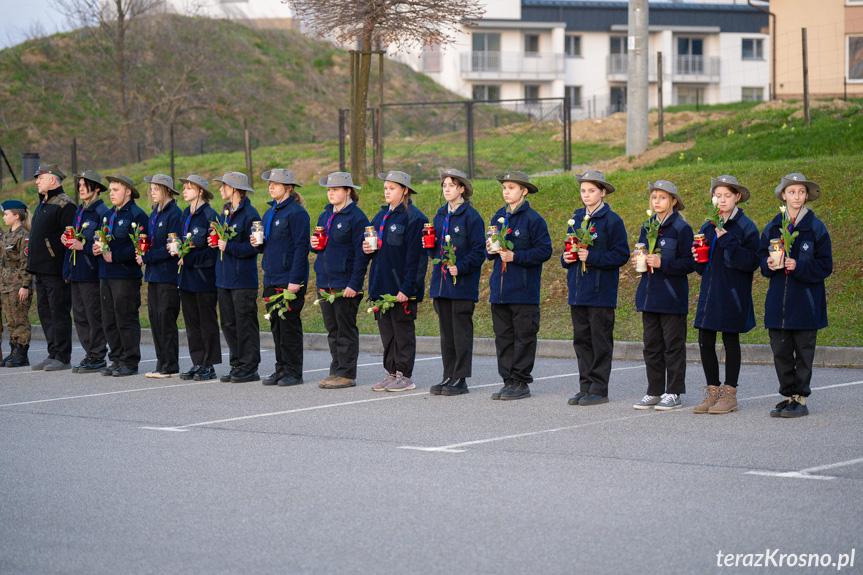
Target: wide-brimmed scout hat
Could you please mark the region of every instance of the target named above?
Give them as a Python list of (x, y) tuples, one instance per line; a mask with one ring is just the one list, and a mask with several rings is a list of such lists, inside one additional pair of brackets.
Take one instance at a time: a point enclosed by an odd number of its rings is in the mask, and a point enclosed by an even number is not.
[(496, 179), (500, 182), (513, 182), (521, 185), (528, 189), (529, 193), (534, 193), (538, 192), (538, 188), (536, 185), (529, 183), (529, 177), (525, 172), (519, 171), (510, 171), (500, 176), (496, 176)]
[(148, 183), (157, 184), (165, 186), (171, 194), (176, 194), (180, 193), (174, 188), (174, 183), (173, 178), (167, 175), (163, 174), (155, 174), (155, 175), (144, 178), (144, 181)]
[(196, 185), (201, 188), (204, 192), (205, 197), (209, 200), (211, 200), (214, 198), (214, 194), (209, 190), (208, 185), (208, 181), (202, 177), (194, 174), (189, 176), (186, 178), (178, 178), (178, 181), (184, 183), (191, 183)]
[(465, 189), (463, 196), (466, 199), (472, 196), (473, 190), (472, 184), (464, 172), (456, 169), (447, 169), (440, 172), (440, 176), (441, 184), (448, 177), (459, 182)]
[(407, 173), (400, 171), (390, 171), (386, 173), (379, 173), (378, 178), (385, 181), (392, 181), (406, 187), (409, 193), (418, 193), (415, 189), (411, 188), (411, 178)]
[(805, 176), (801, 173), (792, 173), (782, 177), (780, 184), (775, 189), (775, 194), (778, 199), (782, 201), (782, 194), (787, 187), (791, 185), (800, 184), (805, 185), (808, 191), (807, 202), (816, 200), (820, 195), (820, 187), (817, 183), (807, 180)]
[(264, 172), (261, 176), (263, 180), (276, 182), (288, 185), (292, 185), (295, 187), (302, 187), (301, 185), (295, 182), (294, 172), (292, 170), (284, 169), (272, 169)]
[(319, 180), (319, 185), (327, 188), (340, 187), (351, 188), (355, 190), (361, 190), (361, 186), (356, 186), (352, 181), (352, 177), (350, 173), (346, 172), (333, 172), (324, 177)]
[(214, 181), (221, 182), (233, 188), (247, 191), (251, 193), (256, 192), (249, 185), (248, 178), (245, 173), (228, 171), (220, 178), (214, 178)]
[(575, 177), (579, 184), (586, 182), (591, 182), (600, 187), (605, 189), (607, 194), (611, 194), (615, 191), (615, 187), (606, 181), (604, 173), (596, 170), (587, 170), (582, 175), (576, 174)]
[(135, 185), (133, 180), (127, 176), (117, 174), (119, 175), (107, 176), (106, 177), (107, 182), (113, 182), (120, 183), (124, 185), (131, 190), (131, 195), (132, 199), (137, 199), (141, 196)]
[(24, 210), (28, 210), (27, 205), (23, 202), (19, 200), (7, 200), (1, 203), (2, 211), (19, 209)]
[(58, 164), (40, 164), (37, 170), (34, 174), (34, 178), (38, 177), (39, 175), (49, 173), (55, 175), (61, 182), (66, 176), (63, 171), (59, 168)]
[(663, 191), (673, 196), (677, 201), (677, 210), (680, 211), (684, 210), (684, 205), (676, 186), (671, 182), (667, 180), (658, 180), (654, 182), (648, 182), (648, 192), (650, 193), (655, 190)]
[(73, 178), (77, 179), (83, 179), (93, 183), (99, 186), (99, 192), (105, 191), (107, 187), (104, 183), (101, 175), (94, 170), (86, 170), (80, 173), (73, 174)]
[(750, 190), (746, 187), (738, 183), (737, 179), (733, 176), (727, 175), (722, 175), (717, 178), (711, 178), (711, 184), (710, 189), (711, 197), (716, 187), (726, 187), (735, 191), (741, 195), (739, 203), (742, 203), (746, 201), (750, 198)]

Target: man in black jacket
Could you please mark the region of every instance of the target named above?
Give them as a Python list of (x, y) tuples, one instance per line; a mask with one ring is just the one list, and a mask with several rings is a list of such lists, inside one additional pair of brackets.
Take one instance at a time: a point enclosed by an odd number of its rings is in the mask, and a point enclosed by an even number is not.
[(30, 368), (34, 370), (56, 371), (71, 368), (72, 329), (71, 308), (71, 286), (62, 278), (62, 271), (65, 248), (61, 242), (61, 237), (67, 226), (72, 226), (76, 209), (75, 201), (64, 193), (61, 182), (66, 176), (56, 164), (42, 164), (35, 174), (40, 200), (33, 213), (31, 226), (27, 270), (33, 275), (36, 293), (38, 315), (47, 341), (48, 357)]

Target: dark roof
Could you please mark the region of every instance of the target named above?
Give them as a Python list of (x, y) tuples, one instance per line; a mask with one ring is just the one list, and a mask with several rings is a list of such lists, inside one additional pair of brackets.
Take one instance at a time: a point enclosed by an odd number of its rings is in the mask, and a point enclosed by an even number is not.
[[(744, 4), (692, 4), (672, 2), (656, 2), (649, 4), (649, 22), (651, 26), (682, 26), (719, 27), (722, 32), (757, 33), (768, 26), (768, 16), (757, 9)], [(565, 22), (567, 31), (609, 31), (613, 25), (626, 25), (628, 21), (628, 2), (617, 1), (563, 0), (522, 0), (522, 20), (528, 22)]]

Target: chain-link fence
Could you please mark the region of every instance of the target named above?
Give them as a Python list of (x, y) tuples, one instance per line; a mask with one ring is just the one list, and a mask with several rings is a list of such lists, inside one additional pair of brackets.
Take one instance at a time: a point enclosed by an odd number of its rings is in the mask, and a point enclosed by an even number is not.
[[(511, 169), (518, 169), (533, 173), (567, 170), (571, 169), (570, 107), (567, 97), (517, 100), (479, 100), (448, 102), (399, 103), (383, 105), (383, 114), (372, 108), (367, 115), (367, 173), (374, 173), (374, 165), (382, 165), (384, 170), (395, 169), (406, 171), (416, 178), (436, 178), (440, 170), (450, 168), (462, 169), (471, 177), (487, 177)], [(349, 110), (340, 110), (340, 163), (343, 170), (348, 169)], [(382, 140), (378, 142), (379, 134), (377, 124), (383, 121)]]

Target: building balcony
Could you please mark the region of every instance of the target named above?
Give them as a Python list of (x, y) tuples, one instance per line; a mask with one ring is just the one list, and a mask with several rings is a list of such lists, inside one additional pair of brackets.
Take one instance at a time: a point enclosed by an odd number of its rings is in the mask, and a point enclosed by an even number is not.
[(442, 53), (439, 49), (432, 51), (422, 51), (420, 58), (420, 71), (424, 73), (438, 73), (441, 71)]
[(559, 78), (564, 72), (564, 55), (560, 53), (493, 52), (462, 52), (461, 57), (461, 75), (464, 80), (511, 80), (520, 81), (527, 80), (550, 81)]
[(673, 60), (673, 64), (672, 81), (682, 83), (720, 83), (720, 59), (717, 57), (693, 56), (678, 55)]
[[(612, 83), (627, 82), (628, 78), (628, 54), (612, 54), (607, 57), (607, 80)], [(648, 59), (648, 81), (654, 84), (657, 80), (657, 63), (655, 57)]]

